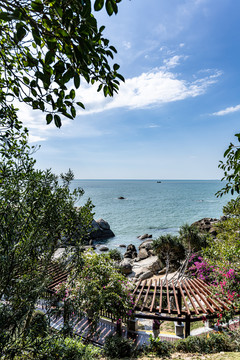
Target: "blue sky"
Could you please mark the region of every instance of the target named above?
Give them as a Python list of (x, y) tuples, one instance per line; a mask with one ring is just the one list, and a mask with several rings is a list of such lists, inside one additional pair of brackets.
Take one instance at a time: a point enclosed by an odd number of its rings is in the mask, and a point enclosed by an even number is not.
[(118, 50), (115, 60), (120, 66), (120, 72), (125, 78), (118, 95), (105, 99), (94, 87), (88, 88), (83, 82), (78, 93), (78, 99), (85, 103), (86, 110), (79, 110), (75, 121), (64, 120), (60, 130), (45, 124), (45, 118), (41, 112), (33, 111), (21, 105), (20, 118), (30, 130), (30, 142), (41, 145), (41, 149), (36, 153), (37, 165), (40, 169), (50, 168), (57, 174), (72, 169), (78, 179), (221, 179), (222, 171), (218, 169), (218, 164), (230, 142), (234, 140), (234, 134), (240, 131), (240, 67), (239, 63), (240, 53), (240, 0), (123, 0), (119, 5), (119, 12), (116, 16), (108, 17), (103, 11), (96, 14), (99, 25), (107, 25), (104, 34)]

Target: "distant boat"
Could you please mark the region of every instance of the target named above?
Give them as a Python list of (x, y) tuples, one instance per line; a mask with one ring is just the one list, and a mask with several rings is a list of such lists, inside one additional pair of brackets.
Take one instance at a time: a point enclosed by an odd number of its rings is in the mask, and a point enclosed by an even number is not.
[(157, 181), (157, 183), (161, 183), (161, 181)]

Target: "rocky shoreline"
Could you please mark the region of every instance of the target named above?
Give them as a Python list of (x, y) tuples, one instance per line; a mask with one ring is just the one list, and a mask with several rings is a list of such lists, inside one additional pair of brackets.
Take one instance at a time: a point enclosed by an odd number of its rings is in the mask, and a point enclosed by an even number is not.
[[(126, 245), (120, 244), (119, 247), (126, 247), (126, 251), (123, 256), (123, 260), (119, 263), (122, 273), (128, 277), (132, 281), (142, 280), (150, 278), (156, 275), (160, 275), (165, 273), (164, 265), (160, 261), (158, 257), (153, 253), (152, 246), (153, 240), (151, 234), (146, 234), (137, 236), (138, 239), (144, 241), (138, 246), (138, 250), (133, 244)], [(90, 247), (94, 249), (98, 248), (99, 251), (107, 252), (110, 249), (104, 245), (98, 246), (98, 241), (111, 238), (115, 236), (107, 221), (101, 219), (93, 221), (92, 228), (93, 230), (90, 234), (90, 238), (89, 243), (86, 249)], [(211, 236), (216, 237), (216, 230), (215, 225), (220, 221), (224, 220), (224, 218), (219, 219), (213, 218), (204, 218), (191, 224), (198, 227), (200, 232), (209, 233)]]

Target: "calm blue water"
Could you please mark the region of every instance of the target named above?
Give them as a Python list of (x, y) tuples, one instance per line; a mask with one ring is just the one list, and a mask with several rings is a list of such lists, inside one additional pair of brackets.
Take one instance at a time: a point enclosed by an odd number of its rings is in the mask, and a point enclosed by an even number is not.
[[(111, 248), (119, 247), (119, 244), (128, 244), (132, 243), (137, 246), (141, 243), (136, 237), (145, 233), (152, 234), (154, 239), (165, 233), (177, 234), (180, 226), (186, 223), (190, 224), (205, 217), (214, 217), (219, 218), (222, 214), (222, 207), (231, 199), (231, 195), (226, 195), (222, 198), (216, 198), (215, 193), (223, 187), (222, 181), (208, 180), (203, 181), (193, 180), (163, 180), (160, 184), (155, 180), (74, 180), (73, 187), (81, 186), (86, 192), (78, 205), (83, 204), (89, 196), (95, 206), (95, 219), (102, 218), (109, 222), (111, 228), (115, 234), (115, 238), (110, 239), (104, 242)], [(126, 200), (119, 200), (118, 196), (123, 196)]]

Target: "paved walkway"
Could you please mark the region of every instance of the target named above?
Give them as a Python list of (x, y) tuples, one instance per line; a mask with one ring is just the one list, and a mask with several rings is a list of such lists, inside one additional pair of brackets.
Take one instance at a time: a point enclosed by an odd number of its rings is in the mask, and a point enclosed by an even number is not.
[[(116, 324), (106, 320), (100, 319), (98, 327), (91, 340), (94, 343), (98, 345), (103, 346), (105, 342), (106, 337), (110, 335), (116, 335)], [(152, 331), (148, 331), (142, 330), (134, 332), (128, 332), (125, 326), (123, 326), (122, 331), (122, 336), (132, 338), (136, 344), (137, 348), (149, 342), (150, 335), (152, 334)], [(78, 335), (83, 338), (85, 338), (89, 335), (90, 329), (91, 324), (85, 316), (84, 318), (76, 320), (74, 324), (74, 333)], [(50, 326), (58, 330), (62, 329), (63, 323), (63, 317), (59, 318), (51, 318)], [(173, 334), (160, 334), (159, 336), (162, 340), (173, 341), (181, 339)]]

